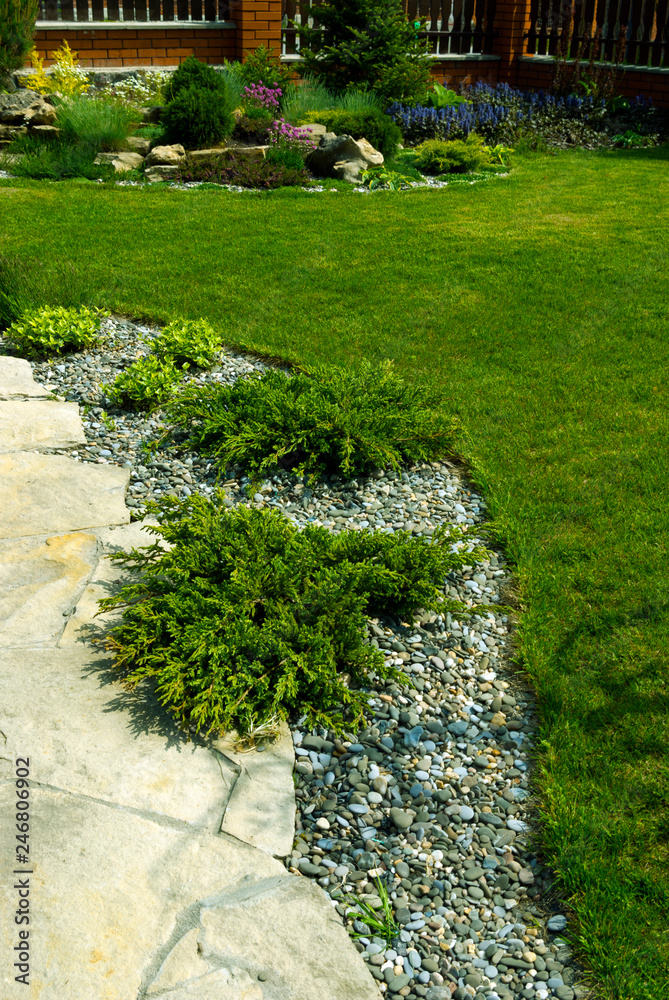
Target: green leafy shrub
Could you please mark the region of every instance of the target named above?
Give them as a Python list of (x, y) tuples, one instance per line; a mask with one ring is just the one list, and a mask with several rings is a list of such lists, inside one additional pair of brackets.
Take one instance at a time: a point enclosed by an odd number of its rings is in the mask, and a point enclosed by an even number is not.
[(234, 131), (236, 137), (250, 141), (262, 142), (268, 129), (274, 120), (275, 116), (263, 108), (255, 107), (247, 107), (242, 115), (236, 123)]
[(151, 411), (160, 408), (173, 397), (181, 375), (170, 357), (161, 358), (154, 355), (150, 355), (139, 359), (118, 375), (113, 383), (103, 387), (106, 393), (115, 404), (122, 408)]
[(0, 0), (0, 88), (9, 84), (10, 74), (23, 66), (32, 47), (36, 19), (39, 11), (39, 0)]
[(108, 314), (101, 310), (84, 307), (70, 308), (56, 306), (40, 308), (26, 313), (10, 325), (5, 332), (5, 338), (14, 347), (27, 357), (36, 357), (61, 353), (65, 351), (91, 347), (100, 339), (100, 319)]
[(215, 456), (223, 467), (237, 462), (255, 474), (279, 463), (294, 468), (301, 474), (338, 471), (347, 476), (385, 465), (396, 467), (404, 460), (431, 459), (447, 451), (454, 435), (454, 422), (435, 413), (434, 400), (427, 391), (400, 378), (389, 362), (378, 367), (363, 362), (358, 369), (342, 369), (332, 366), (317, 366), (311, 373), (301, 372), (289, 376), (275, 369), (238, 381), (234, 384), (199, 387), (185, 390), (173, 403), (169, 413), (178, 426), (188, 431), (193, 446)]
[(483, 167), (491, 165), (491, 158), (489, 152), (484, 148), (483, 141), (479, 136), (472, 134), (465, 141), (459, 140), (446, 141), (437, 139), (427, 140), (415, 148), (414, 166), (428, 174), (465, 173), (479, 170)]
[(58, 104), (56, 124), (62, 131), (62, 137), (67, 141), (80, 143), (96, 151), (119, 149), (138, 123), (137, 112), (121, 105), (115, 105), (104, 99), (78, 95)]
[(430, 79), (430, 68), (425, 41), (417, 38), (414, 28), (408, 21), (402, 5), (393, 0), (340, 0), (336, 3), (326, 1), (312, 5), (310, 12), (319, 27), (295, 26), (299, 37), (301, 61), (298, 65), (298, 72), (315, 77), (337, 94), (350, 89), (370, 89), (385, 102), (402, 101), (411, 105), (425, 100)]
[(245, 155), (237, 156), (230, 151), (205, 157), (186, 158), (186, 162), (179, 167), (174, 179), (180, 182), (203, 182), (236, 185), (253, 189), (266, 190), (289, 186), (304, 185), (311, 183), (311, 177), (305, 169), (297, 169), (267, 160), (254, 161)]
[(240, 66), (239, 73), (244, 85), (262, 83), (269, 87), (280, 87), (283, 91), (288, 86), (291, 79), (291, 71), (286, 67), (282, 66), (280, 62), (266, 46), (260, 45), (255, 49), (246, 53), (244, 61)]
[(224, 77), (211, 66), (201, 62), (196, 57), (191, 55), (177, 68), (166, 83), (164, 88), (166, 100), (170, 102), (183, 92), (191, 89), (206, 90), (216, 93), (227, 103), (227, 89)]
[(445, 574), (473, 555), (450, 550), (462, 535), (439, 528), (431, 541), (400, 533), (344, 532), (337, 535), (318, 525), (300, 531), (278, 512), (241, 507), (227, 511), (220, 494), (212, 500), (194, 496), (185, 501), (165, 499), (148, 507), (157, 516), (161, 526), (149, 529), (171, 546), (167, 551), (158, 544), (113, 558), (142, 573), (140, 578), (100, 604), (103, 609), (124, 608), (122, 622), (112, 630), (106, 644), (130, 689), (145, 679), (153, 679), (160, 702), (172, 712), (181, 726), (209, 732), (236, 729), (241, 735), (271, 718), (307, 714), (310, 725), (341, 726), (347, 713), (354, 723), (361, 722), (366, 708), (364, 692), (356, 690), (373, 672), (383, 677), (398, 676), (394, 668), (385, 666), (383, 654), (362, 640), (366, 617), (382, 614), (410, 615), (418, 608), (447, 610), (453, 604), (439, 603)]
[(171, 359), (177, 367), (190, 366), (205, 368), (210, 366), (221, 346), (220, 339), (206, 320), (176, 320), (164, 328), (152, 344), (152, 353), (160, 359)]
[(311, 112), (303, 116), (299, 124), (301, 125), (319, 122), (338, 135), (347, 134), (355, 139), (366, 138), (371, 145), (385, 156), (393, 156), (402, 138), (401, 130), (388, 115), (373, 110), (348, 112), (348, 111)]
[(220, 141), (232, 133), (235, 123), (234, 118), (220, 92), (216, 90), (193, 87), (180, 90), (177, 95), (163, 110), (161, 121), (164, 127), (166, 140), (181, 143), (188, 147), (206, 146)]
[(466, 97), (459, 95), (452, 89), (448, 89), (437, 82), (434, 82), (427, 96), (427, 105), (438, 109), (445, 107), (458, 106), (471, 103)]

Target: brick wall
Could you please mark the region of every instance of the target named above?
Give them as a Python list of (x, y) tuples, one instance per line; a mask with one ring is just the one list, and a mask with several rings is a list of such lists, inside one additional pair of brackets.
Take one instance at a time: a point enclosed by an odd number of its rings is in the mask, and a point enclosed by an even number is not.
[(35, 46), (46, 67), (53, 65), (53, 53), (65, 39), (84, 67), (127, 66), (177, 66), (190, 55), (194, 55), (203, 62), (218, 65), (225, 59), (237, 59), (235, 30), (217, 27), (192, 27), (188, 25), (139, 27), (134, 24), (127, 28), (87, 27), (79, 26), (75, 29), (38, 29), (35, 34)]

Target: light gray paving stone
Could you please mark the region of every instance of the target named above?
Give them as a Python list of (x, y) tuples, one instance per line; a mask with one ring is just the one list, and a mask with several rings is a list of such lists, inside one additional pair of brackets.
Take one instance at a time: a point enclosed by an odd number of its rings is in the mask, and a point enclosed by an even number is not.
[(124, 499), (130, 471), (113, 466), (99, 466), (81, 463), (64, 456), (35, 454), (31, 452), (0, 453), (0, 522), (4, 536), (8, 538), (64, 532), (104, 525), (126, 523), (130, 518)]
[(52, 395), (45, 387), (35, 382), (33, 378), (31, 365), (27, 360), (18, 358), (0, 356), (0, 400), (20, 399), (26, 397), (37, 399), (43, 399)]
[(295, 832), (295, 798), (292, 774), (295, 760), (293, 740), (289, 727), (283, 722), (276, 740), (268, 744), (263, 752), (253, 751), (246, 753), (236, 752), (233, 747), (233, 736), (215, 742), (215, 746), (240, 770), (225, 810), (221, 830), (276, 857), (286, 857), (290, 852)]
[(59, 449), (74, 448), (87, 442), (79, 415), (78, 403), (35, 399), (21, 400), (0, 401), (0, 452), (12, 452), (36, 449)]
[[(280, 862), (253, 848), (177, 823), (160, 822), (149, 816), (36, 784), (32, 788), (32, 829), (36, 848), (30, 877), (35, 919), (31, 927), (31, 993), (14, 981), (10, 963), (2, 963), (0, 994), (6, 1000), (32, 995), (43, 1000), (141, 1000), (156, 980), (165, 975), (166, 961), (185, 933), (200, 927), (203, 960), (216, 972), (193, 981), (192, 966), (181, 964), (185, 978), (166, 994), (174, 1000), (344, 1000), (379, 1000), (375, 985), (322, 892), (307, 880), (288, 875)], [(17, 929), (13, 919), (18, 894), (8, 878), (0, 885), (0, 948), (11, 955)], [(13, 785), (0, 784), (0, 845), (5, 858), (14, 850)], [(21, 753), (34, 753), (26, 735)]]
[(18, 754), (32, 752), (31, 778), (38, 783), (127, 809), (133, 809), (212, 831), (217, 831), (236, 774), (213, 749), (187, 740), (149, 694), (125, 692), (118, 681), (109, 679), (110, 659), (84, 648), (40, 650), (28, 665), (24, 650), (4, 652), (0, 688), (0, 730), (7, 736), (7, 749)]
[(63, 631), (69, 614), (81, 595), (98, 562), (98, 542), (93, 534), (81, 532), (38, 539), (33, 537), (15, 538), (0, 541), (0, 647), (54, 645)]

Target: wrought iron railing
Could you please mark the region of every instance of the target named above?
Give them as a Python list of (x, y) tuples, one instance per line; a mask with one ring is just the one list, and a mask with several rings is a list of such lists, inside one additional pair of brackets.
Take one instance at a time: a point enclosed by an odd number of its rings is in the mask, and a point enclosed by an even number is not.
[[(429, 55), (436, 58), (452, 55), (483, 54), (492, 52), (492, 42), (495, 0), (405, 0), (405, 12), (410, 23), (419, 22), (418, 37), (427, 38)], [(311, 0), (283, 0), (282, 43), (282, 56), (300, 57), (300, 37), (293, 26), (293, 22), (314, 28), (319, 26), (313, 16)]]
[(528, 35), (528, 53), (535, 55), (564, 55), (588, 60), (591, 56), (599, 62), (618, 62), (627, 65), (655, 68), (669, 68), (669, 0), (565, 0), (531, 0), (531, 28)]
[(226, 21), (230, 18), (229, 0), (42, 0), (37, 21), (90, 22), (214, 22)]

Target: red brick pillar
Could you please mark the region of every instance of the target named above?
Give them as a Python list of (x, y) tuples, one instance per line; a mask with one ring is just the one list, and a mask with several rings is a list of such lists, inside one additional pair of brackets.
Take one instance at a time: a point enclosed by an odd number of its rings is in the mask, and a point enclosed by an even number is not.
[(518, 72), (518, 56), (527, 54), (527, 41), (525, 37), (531, 25), (531, 13), (529, 0), (498, 0), (495, 15), (495, 27), (499, 33), (494, 41), (494, 54), (500, 56), (498, 80), (512, 85), (516, 84)]
[(281, 36), (282, 0), (230, 0), (230, 19), (236, 22), (236, 59), (243, 60), (246, 54), (264, 44), (274, 55), (278, 59), (281, 53)]

